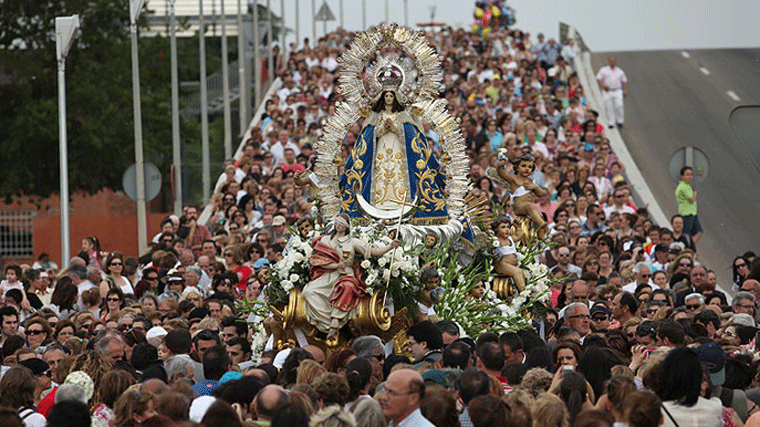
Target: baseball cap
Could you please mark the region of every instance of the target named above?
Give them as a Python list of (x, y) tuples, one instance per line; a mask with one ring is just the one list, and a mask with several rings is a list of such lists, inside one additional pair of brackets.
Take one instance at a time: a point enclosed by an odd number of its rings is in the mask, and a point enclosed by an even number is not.
[(713, 385), (722, 385), (725, 381), (725, 354), (722, 348), (714, 341), (694, 348), (694, 349), (701, 363), (707, 367), (710, 375), (710, 379)]
[(272, 223), (273, 226), (280, 226), (285, 225), (286, 221), (285, 217), (281, 215), (278, 215), (273, 218)]
[(595, 313), (600, 313), (609, 314), (608, 310), (605, 304), (596, 304), (591, 308), (590, 313), (591, 317), (592, 315), (592, 318)]
[(445, 388), (449, 388), (450, 384), (447, 378), (444, 373), (440, 370), (436, 369), (430, 369), (422, 374), (423, 381), (431, 383), (431, 385), (439, 385)]
[(584, 151), (585, 151), (589, 152), (594, 151), (594, 144), (589, 142), (586, 142), (584, 145)]
[(668, 252), (669, 249), (668, 246), (667, 246), (663, 244), (659, 244), (655, 246), (654, 251), (655, 252)]
[(31, 358), (18, 363), (21, 365), (30, 369), (35, 376), (43, 375), (45, 372), (49, 371), (50, 367), (48, 363), (47, 363), (41, 359), (37, 358)]

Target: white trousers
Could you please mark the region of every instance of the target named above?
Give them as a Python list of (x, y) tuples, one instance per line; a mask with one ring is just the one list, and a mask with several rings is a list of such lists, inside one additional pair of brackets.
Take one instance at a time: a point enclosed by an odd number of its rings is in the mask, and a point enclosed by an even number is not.
[(609, 125), (620, 124), (624, 124), (624, 114), (623, 93), (622, 89), (604, 91), (603, 95), (608, 123)]

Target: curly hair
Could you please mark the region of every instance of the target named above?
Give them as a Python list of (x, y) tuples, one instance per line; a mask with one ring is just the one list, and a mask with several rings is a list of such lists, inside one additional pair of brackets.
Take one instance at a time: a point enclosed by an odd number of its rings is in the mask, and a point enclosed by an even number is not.
[(309, 427), (356, 427), (356, 422), (354, 416), (348, 412), (344, 412), (340, 407), (333, 405), (324, 408), (311, 417), (309, 424)]
[(524, 390), (532, 395), (532, 396), (537, 397), (548, 390), (551, 384), (553, 378), (552, 374), (545, 369), (536, 367), (538, 368), (530, 368), (523, 376), (522, 380), (517, 388)]
[(341, 408), (347, 403), (346, 399), (348, 398), (350, 392), (350, 388), (345, 376), (339, 374), (327, 372), (317, 377), (312, 384), (315, 391), (319, 397), (324, 403), (325, 406), (334, 405), (338, 404)]
[[(75, 357), (69, 372), (82, 371), (89, 375), (95, 385), (100, 385), (103, 379), (109, 372), (113, 370), (113, 366), (106, 356), (94, 350), (86, 350)], [(100, 387), (95, 391), (92, 398), (91, 402), (101, 402)]]

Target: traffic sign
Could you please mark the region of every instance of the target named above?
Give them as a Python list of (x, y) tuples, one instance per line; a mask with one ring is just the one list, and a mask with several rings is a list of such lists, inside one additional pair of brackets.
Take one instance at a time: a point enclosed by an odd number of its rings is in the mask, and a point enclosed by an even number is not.
[(693, 184), (699, 184), (707, 177), (709, 169), (709, 163), (707, 157), (703, 151), (695, 147), (681, 147), (672, 156), (669, 163), (669, 174), (674, 181), (679, 182), (681, 168), (685, 166), (690, 166), (693, 170)]
[[(153, 164), (149, 162), (144, 162), (144, 169), (145, 195), (145, 200), (149, 201), (156, 197), (160, 191), (162, 183), (162, 178), (159, 169)], [(132, 164), (124, 173), (122, 181), (124, 192), (133, 200), (137, 200), (136, 179), (136, 164)]]
[(315, 21), (335, 21), (335, 17), (326, 2), (324, 2), (315, 17)]

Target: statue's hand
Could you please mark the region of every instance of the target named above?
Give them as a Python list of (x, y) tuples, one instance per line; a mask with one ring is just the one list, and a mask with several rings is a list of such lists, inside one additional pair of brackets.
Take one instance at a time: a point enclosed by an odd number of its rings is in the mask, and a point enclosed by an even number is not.
[(344, 162), (342, 157), (338, 154), (337, 153), (333, 159), (333, 166), (338, 167), (342, 166)]
[(440, 162), (443, 164), (447, 164), (447, 165), (451, 163), (451, 159), (450, 155), (446, 152), (444, 152), (442, 156), (440, 158)]

